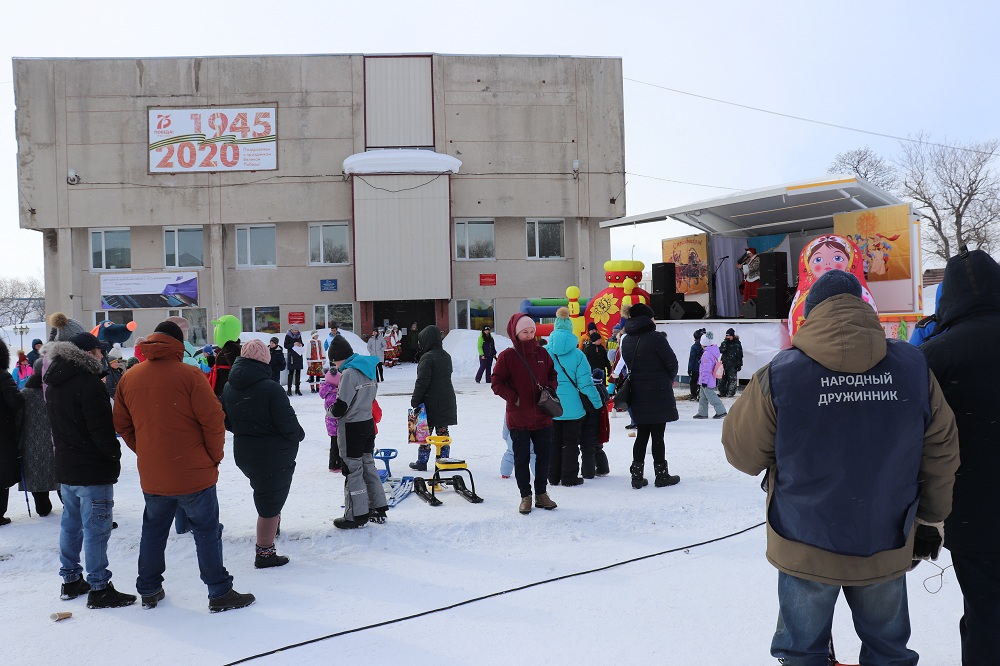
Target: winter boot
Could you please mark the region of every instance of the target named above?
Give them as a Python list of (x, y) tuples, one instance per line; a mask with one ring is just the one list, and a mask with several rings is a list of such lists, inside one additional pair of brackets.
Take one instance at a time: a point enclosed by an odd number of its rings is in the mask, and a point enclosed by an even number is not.
[(368, 523), (369, 517), (369, 513), (361, 516), (356, 516), (354, 520), (344, 517), (336, 518), (334, 521), (334, 526), (339, 529), (355, 529), (364, 527)]
[(74, 599), (81, 595), (89, 593), (91, 588), (88, 582), (82, 577), (70, 583), (62, 583), (60, 598), (63, 600), (69, 600)]
[(669, 475), (667, 461), (662, 462), (654, 462), (655, 479), (654, 484), (657, 487), (662, 487), (675, 485), (680, 481), (680, 477), (677, 475)]
[(300, 385), (298, 384), (296, 384), (295, 390), (295, 394), (298, 396), (302, 396), (302, 394), (300, 390)]
[(285, 565), (289, 562), (289, 558), (285, 556), (276, 555), (276, 549), (274, 545), (264, 547), (257, 544), (254, 566), (259, 569), (263, 568), (278, 567)]
[(557, 504), (549, 497), (547, 493), (536, 495), (535, 500), (535, 507), (550, 510), (557, 508)]
[(136, 600), (136, 596), (119, 592), (115, 589), (110, 581), (105, 588), (96, 591), (91, 590), (88, 595), (87, 609), (119, 608), (133, 604)]
[(214, 613), (243, 608), (252, 605), (255, 601), (255, 596), (252, 594), (242, 594), (235, 591), (235, 589), (230, 589), (225, 595), (209, 600), (209, 610)]
[(631, 476), (631, 484), (634, 489), (639, 489), (649, 484), (647, 479), (643, 478), (644, 465), (643, 461), (638, 463), (633, 463), (629, 469)]
[(156, 607), (159, 601), (163, 600), (165, 597), (165, 592), (161, 587), (159, 590), (151, 595), (142, 595), (141, 600), (142, 609), (152, 609)]
[(428, 445), (420, 445), (418, 448), (418, 457), (417, 461), (409, 464), (410, 468), (417, 471), (427, 471), (427, 466), (430, 456), (431, 447)]
[(532, 497), (530, 494), (529, 496), (523, 497), (521, 499), (518, 510), (520, 514), (526, 515), (530, 513), (532, 508)]
[(288, 396), (292, 396), (293, 394), (292, 390), (291, 385), (289, 385), (287, 390), (287, 394)]
[(387, 521), (387, 507), (371, 509), (368, 520), (372, 523), (383, 524)]
[(48, 492), (38, 492), (36, 493), (32, 493), (34, 500), (37, 514), (41, 517), (45, 517), (49, 515), (53, 507)]

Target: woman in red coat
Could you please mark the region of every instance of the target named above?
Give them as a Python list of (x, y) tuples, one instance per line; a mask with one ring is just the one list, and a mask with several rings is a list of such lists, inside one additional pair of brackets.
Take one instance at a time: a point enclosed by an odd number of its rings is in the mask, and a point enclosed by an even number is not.
[(491, 378), (492, 391), (506, 401), (506, 419), (513, 445), (515, 464), (514, 474), (521, 497), (518, 511), (522, 514), (530, 513), (532, 506), (532, 483), (529, 463), (532, 444), (535, 452), (534, 504), (535, 508), (554, 509), (557, 505), (548, 497), (546, 485), (552, 441), (552, 417), (537, 405), (540, 393), (539, 385), (556, 390), (557, 376), (551, 356), (535, 340), (535, 322), (525, 313), (516, 313), (507, 324), (507, 333), (514, 345), (499, 354)]

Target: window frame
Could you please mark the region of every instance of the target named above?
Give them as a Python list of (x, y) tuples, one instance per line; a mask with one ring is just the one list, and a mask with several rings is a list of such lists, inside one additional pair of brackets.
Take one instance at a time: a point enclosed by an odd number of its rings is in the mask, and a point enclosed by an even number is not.
[[(526, 218), (526, 259), (530, 261), (563, 260), (567, 259), (566, 246), (566, 224), (565, 218)], [(542, 257), (538, 256), (540, 237), (538, 223), (549, 223), (557, 221), (560, 225), (560, 241), (561, 245), (560, 250), (561, 254), (558, 256), (550, 256)], [(528, 247), (528, 225), (534, 225), (535, 245), (534, 249), (535, 255), (530, 254), (531, 248)]]
[[(186, 269), (201, 269), (205, 267), (204, 261), (205, 253), (204, 225), (177, 225), (175, 226), (165, 226), (162, 228), (163, 234), (163, 264), (165, 269), (181, 270)], [(201, 235), (201, 263), (189, 266), (179, 266), (179, 260), (180, 254), (179, 247), (180, 231), (193, 231), (198, 230)], [(166, 235), (169, 232), (175, 232), (173, 246), (173, 251), (176, 262), (172, 265), (167, 262), (167, 254), (168, 250), (167, 246)]]
[[(262, 333), (272, 335), (278, 335), (281, 330), (281, 314), (280, 305), (268, 305), (264, 306), (240, 306), (240, 319), (241, 325), (245, 332)], [(273, 331), (258, 330), (257, 325), (257, 310), (264, 308), (272, 309), (277, 311), (277, 318), (276, 320), (277, 330)], [(252, 325), (252, 330), (246, 330), (244, 315), (248, 309), (250, 313)]]
[[(307, 250), (308, 256), (307, 265), (312, 266), (345, 266), (350, 265), (352, 260), (351, 249), (350, 223), (347, 221), (327, 221), (323, 222), (310, 223), (308, 226), (307, 243), (308, 245)], [(347, 253), (347, 260), (343, 262), (328, 262), (322, 261), (323, 229), (326, 227), (343, 227), (345, 235), (345, 245)], [(321, 260), (317, 262), (312, 260), (312, 230), (316, 228), (320, 229), (320, 254)]]
[(119, 310), (100, 310), (94, 311), (94, 325), (95, 327), (106, 321), (114, 321), (111, 317), (111, 313), (127, 313), (127, 321), (121, 322), (116, 321), (113, 323), (122, 323), (126, 324), (134, 320), (134, 310), (121, 309)]
[[(277, 269), (278, 265), (277, 250), (278, 246), (277, 239), (277, 225), (273, 224), (252, 224), (248, 225), (236, 225), (234, 243), (236, 255), (234, 263), (237, 270), (256, 270), (260, 269), (269, 270)], [(274, 264), (253, 264), (251, 250), (252, 244), (251, 237), (253, 229), (264, 229), (267, 228), (272, 229), (274, 233)], [(246, 231), (246, 253), (247, 259), (250, 263), (240, 264), (240, 231)]]
[[(338, 330), (354, 331), (354, 302), (347, 303), (313, 304), (313, 330), (329, 328), (329, 323), (334, 320), (340, 325)], [(350, 321), (341, 316), (336, 316), (331, 314), (332, 308), (350, 308), (351, 314)], [(317, 311), (321, 308), (323, 309), (325, 318), (325, 326), (321, 327), (317, 325)]]
[[(454, 243), (454, 256), (456, 261), (496, 261), (496, 224), (495, 219), (489, 218), (464, 218), (454, 220), (453, 226), (455, 242)], [(487, 257), (469, 257), (469, 224), (488, 224), (492, 232), (493, 244), (493, 252), (491, 256)], [(463, 225), (465, 257), (460, 256), (458, 252), (459, 232), (459, 225)]]
[[(481, 330), (483, 326), (489, 326), (491, 330), (495, 330), (496, 316), (496, 299), (470, 298), (455, 299), (455, 315), (456, 329), (465, 330)], [(488, 303), (492, 312), (492, 322), (488, 323), (484, 323), (476, 327), (472, 327), (471, 304), (474, 301)], [(460, 318), (461, 311), (459, 306), (464, 302), (467, 321), (464, 326)]]
[[(189, 331), (186, 341), (197, 347), (201, 348), (208, 343), (208, 337), (211, 333), (211, 326), (206, 307), (197, 307), (195, 308), (178, 308), (168, 309), (167, 314), (168, 317), (177, 316), (188, 320), (189, 324)], [(201, 339), (200, 331), (195, 327), (196, 321), (191, 317), (185, 316), (185, 312), (188, 312), (192, 310), (198, 310), (202, 312), (202, 316), (204, 320), (206, 333), (204, 340)]]
[[(131, 227), (97, 227), (87, 229), (88, 235), (88, 253), (90, 257), (89, 263), (91, 272), (107, 272), (128, 271), (132, 270), (131, 253)], [(124, 232), (128, 234), (128, 243), (129, 265), (124, 267), (107, 268), (107, 244), (105, 240), (105, 232)], [(101, 267), (93, 267), (93, 261), (94, 250), (93, 247), (93, 238), (98, 232), (101, 236)]]

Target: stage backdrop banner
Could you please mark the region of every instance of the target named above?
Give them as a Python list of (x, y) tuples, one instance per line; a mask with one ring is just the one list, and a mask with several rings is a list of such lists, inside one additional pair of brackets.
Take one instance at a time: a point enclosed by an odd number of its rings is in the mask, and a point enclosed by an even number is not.
[(707, 248), (707, 234), (697, 234), (680, 238), (662, 240), (662, 254), (664, 263), (675, 263), (676, 292), (687, 294), (708, 294), (708, 276), (709, 270)]
[(859, 247), (864, 263), (864, 272), (869, 283), (899, 280), (907, 280), (911, 279), (910, 210), (909, 204), (876, 208), (834, 215), (834, 233), (850, 238)]
[(261, 171), (277, 169), (277, 105), (259, 107), (211, 108), (176, 108), (148, 107), (148, 173), (168, 173)]
[(100, 278), (101, 290), (101, 309), (187, 308), (198, 306), (198, 274), (194, 272), (179, 272), (177, 273), (112, 273), (102, 274)]

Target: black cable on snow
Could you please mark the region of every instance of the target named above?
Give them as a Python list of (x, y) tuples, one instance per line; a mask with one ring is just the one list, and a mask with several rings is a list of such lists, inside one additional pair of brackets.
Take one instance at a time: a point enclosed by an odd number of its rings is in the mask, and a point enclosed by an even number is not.
[(461, 607), (470, 604), (510, 593), (526, 590), (537, 586), (604, 571), (625, 565), (714, 543), (743, 534), (764, 525), (764, 521), (732, 533), (700, 542), (645, 555), (587, 570), (563, 575), (484, 595), (445, 606), (423, 611), (409, 615), (334, 633), (285, 646), (250, 656), (223, 665), (232, 666), (325, 640), (394, 624)]

